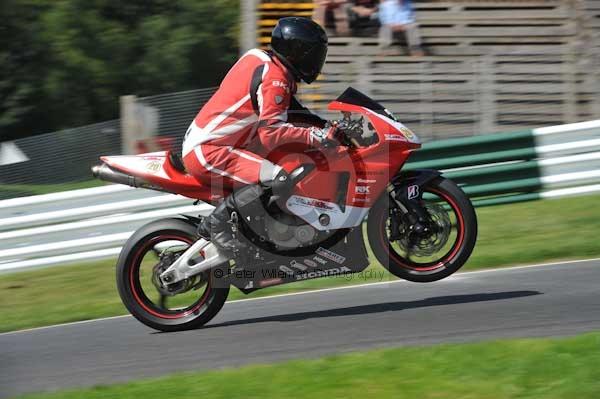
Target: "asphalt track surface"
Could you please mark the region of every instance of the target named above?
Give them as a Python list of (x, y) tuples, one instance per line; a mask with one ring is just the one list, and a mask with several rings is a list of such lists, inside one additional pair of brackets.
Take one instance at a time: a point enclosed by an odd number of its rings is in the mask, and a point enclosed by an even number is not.
[(129, 317), (112, 318), (12, 333), (0, 334), (0, 397), (8, 397), (27, 392), (51, 390), (120, 382), (146, 377), (154, 377), (178, 371), (212, 369), (254, 363), (265, 363), (294, 358), (309, 358), (327, 354), (381, 347), (474, 341), (512, 337), (566, 336), (600, 329), (600, 260), (595, 260), (531, 267), (525, 267), (458, 274), (443, 281), (430, 284), (395, 282), (228, 303), (207, 328), (179, 333), (157, 333)]

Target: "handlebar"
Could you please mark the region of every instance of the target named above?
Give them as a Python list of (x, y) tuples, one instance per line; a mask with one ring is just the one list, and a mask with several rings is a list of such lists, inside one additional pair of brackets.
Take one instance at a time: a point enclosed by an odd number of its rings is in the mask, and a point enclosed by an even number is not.
[(335, 122), (336, 127), (335, 136), (336, 140), (340, 142), (343, 145), (350, 147), (359, 147), (361, 146), (359, 141), (362, 137), (363, 133), (363, 126), (364, 118), (362, 117), (356, 120), (352, 120), (349, 115), (345, 115), (343, 119)]

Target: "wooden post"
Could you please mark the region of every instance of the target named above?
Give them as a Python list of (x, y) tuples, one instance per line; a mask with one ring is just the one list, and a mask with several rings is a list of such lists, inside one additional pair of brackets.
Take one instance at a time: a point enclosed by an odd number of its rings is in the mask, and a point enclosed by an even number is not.
[[(590, 72), (592, 79), (592, 92), (596, 93), (600, 93), (600, 51), (595, 48), (590, 56), (590, 63), (592, 68)], [(600, 119), (600, 96), (594, 95), (591, 100), (589, 105), (591, 113), (593, 119)]]
[(562, 108), (563, 112), (562, 121), (564, 124), (576, 122), (578, 120), (576, 104), (577, 100), (576, 73), (577, 64), (576, 61), (576, 57), (571, 46), (568, 46), (567, 53), (563, 55), (562, 60), (563, 97), (563, 106)]
[(420, 63), (420, 80), (419, 84), (420, 116), (419, 114), (420, 124), (419, 132), (424, 138), (431, 139), (435, 139), (436, 137), (434, 130), (434, 112), (433, 108), (434, 100), (433, 86), (432, 79), (433, 79), (431, 61), (425, 61)]
[(126, 155), (135, 153), (136, 132), (137, 128), (136, 111), (135, 109), (137, 97), (133, 95), (120, 96), (120, 114), (121, 136), (121, 144), (122, 154)]
[(357, 88), (368, 96), (371, 95), (371, 83), (370, 85), (371, 69), (369, 68), (370, 60), (366, 57), (357, 57), (352, 63), (358, 73), (357, 80)]
[(494, 81), (495, 72), (494, 69), (494, 57), (490, 54), (481, 57), (479, 64), (478, 82), (479, 84), (479, 97), (480, 113), (479, 134), (484, 134), (493, 132), (495, 130), (496, 122), (496, 103)]
[(121, 137), (123, 154), (136, 154), (142, 152), (151, 152), (160, 150), (156, 139), (159, 120), (159, 109), (139, 101), (136, 96), (129, 95), (120, 97), (121, 107)]
[(241, 0), (240, 10), (241, 20), (239, 45), (240, 49), (240, 55), (257, 46), (257, 29), (256, 29), (258, 21), (257, 16), (257, 8), (260, 0)]
[(584, 33), (580, 22), (582, 22), (580, 12), (580, 7), (581, 3), (577, 0), (568, 0), (564, 2), (567, 8), (569, 17), (569, 25), (574, 27), (576, 31), (574, 35), (566, 45), (566, 50), (563, 54), (562, 59), (562, 70), (563, 92), (562, 109), (563, 113), (562, 118), (563, 123), (570, 123), (578, 121), (577, 102), (578, 93), (576, 80), (577, 74), (577, 54), (579, 54), (578, 47), (578, 43)]

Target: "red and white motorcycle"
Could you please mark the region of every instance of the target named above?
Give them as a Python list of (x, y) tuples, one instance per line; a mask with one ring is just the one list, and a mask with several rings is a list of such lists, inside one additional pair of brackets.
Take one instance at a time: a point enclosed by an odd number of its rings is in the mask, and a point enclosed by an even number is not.
[[(337, 140), (343, 145), (325, 155), (313, 149), (302, 153), (274, 153), (268, 158), (287, 169), (295, 185), (292, 195), (281, 203), (264, 198), (262, 212), (249, 215), (234, 213), (231, 223), (237, 239), (247, 244), (227, 257), (208, 241), (196, 235), (200, 218), (187, 216), (157, 220), (138, 229), (123, 247), (117, 266), (117, 285), (123, 302), (132, 315), (148, 326), (163, 331), (175, 331), (202, 326), (214, 317), (223, 306), (232, 284), (246, 294), (265, 287), (328, 276), (362, 272), (370, 263), (364, 243), (363, 224), (368, 215), (366, 230), (370, 246), (377, 260), (395, 276), (415, 282), (430, 282), (442, 279), (457, 271), (468, 259), (475, 245), (477, 233), (476, 215), (470, 200), (457, 185), (434, 170), (401, 170), (411, 153), (421, 147), (417, 137), (382, 106), (360, 92), (350, 88), (328, 106), (343, 113)], [(132, 186), (175, 193), (213, 204), (230, 193), (215, 196), (213, 190), (186, 173), (179, 156), (170, 151), (132, 156), (104, 156), (102, 164), (93, 168), (94, 175), (101, 179)]]

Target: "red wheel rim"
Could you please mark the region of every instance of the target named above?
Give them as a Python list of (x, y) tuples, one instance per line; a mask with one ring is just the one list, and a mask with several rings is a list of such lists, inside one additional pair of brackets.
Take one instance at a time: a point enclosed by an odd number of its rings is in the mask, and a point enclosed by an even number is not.
[(458, 224), (458, 233), (452, 248), (439, 260), (430, 265), (430, 263), (421, 267), (407, 264), (404, 258), (400, 257), (396, 252), (390, 249), (390, 243), (387, 234), (386, 227), (387, 215), (383, 212), (380, 231), (380, 239), (383, 246), (389, 257), (393, 258), (400, 266), (406, 269), (419, 272), (429, 272), (444, 267), (448, 262), (454, 258), (460, 249), (464, 241), (465, 233), (464, 224), (464, 218), (458, 206), (452, 197), (441, 191), (429, 187), (427, 191), (437, 195), (443, 199), (450, 205), (456, 216)]
[(135, 253), (132, 260), (132, 265), (129, 271), (129, 285), (136, 303), (140, 306), (147, 312), (154, 316), (165, 319), (180, 319), (197, 313), (199, 309), (203, 306), (208, 298), (211, 291), (211, 281), (209, 280), (202, 296), (193, 304), (181, 310), (171, 310), (161, 309), (155, 306), (153, 302), (146, 296), (140, 282), (139, 275), (140, 267), (144, 256), (150, 248), (154, 247), (158, 242), (172, 240), (182, 241), (190, 245), (194, 241), (188, 237), (173, 235), (160, 235), (153, 238), (140, 247)]

